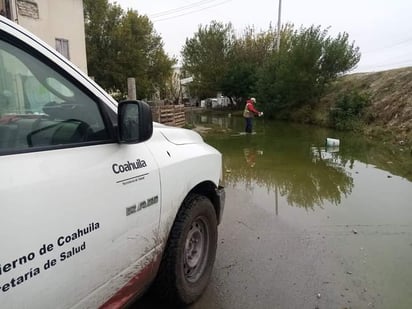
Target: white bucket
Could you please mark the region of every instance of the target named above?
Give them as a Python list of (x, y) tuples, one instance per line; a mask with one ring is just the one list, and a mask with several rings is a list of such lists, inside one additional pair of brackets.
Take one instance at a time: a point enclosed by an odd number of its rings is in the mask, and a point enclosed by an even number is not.
[(326, 145), (328, 146), (335, 147), (340, 145), (340, 141), (339, 139), (327, 138), (326, 139)]

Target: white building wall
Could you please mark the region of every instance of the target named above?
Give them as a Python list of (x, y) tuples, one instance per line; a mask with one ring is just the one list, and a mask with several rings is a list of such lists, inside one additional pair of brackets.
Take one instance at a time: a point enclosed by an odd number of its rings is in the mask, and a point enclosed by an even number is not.
[(51, 46), (56, 49), (56, 39), (63, 39), (68, 41), (69, 49), (69, 57), (72, 62), (87, 74), (87, 64), (85, 38), (84, 20), (83, 11), (83, 0), (77, 0), (9, 0), (13, 2), (14, 14), (15, 12), (14, 20), (19, 24), (32, 32)]

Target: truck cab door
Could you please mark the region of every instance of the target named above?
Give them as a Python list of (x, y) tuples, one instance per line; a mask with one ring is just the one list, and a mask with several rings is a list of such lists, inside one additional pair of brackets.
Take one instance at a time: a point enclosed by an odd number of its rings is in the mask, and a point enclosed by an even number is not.
[[(116, 290), (127, 283), (131, 277), (151, 263), (158, 241), (158, 228), (160, 212), (160, 183), (158, 167), (145, 143), (118, 144), (114, 126), (103, 98), (98, 96), (92, 84), (87, 83), (72, 70), (64, 70), (65, 66), (49, 60), (37, 50), (2, 32), (0, 39), (0, 208), (0, 248), (0, 289), (2, 308), (56, 308), (98, 306), (97, 299), (106, 299)], [(43, 53), (49, 55), (45, 47)]]

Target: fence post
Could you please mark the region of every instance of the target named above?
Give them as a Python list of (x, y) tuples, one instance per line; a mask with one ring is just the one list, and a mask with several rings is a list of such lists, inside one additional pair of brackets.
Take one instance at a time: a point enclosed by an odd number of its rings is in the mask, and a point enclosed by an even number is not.
[(128, 100), (136, 100), (136, 85), (135, 78), (128, 77), (130, 78), (127, 79), (128, 89), (128, 97), (127, 95)]
[(173, 105), (173, 125), (176, 126), (176, 105)]

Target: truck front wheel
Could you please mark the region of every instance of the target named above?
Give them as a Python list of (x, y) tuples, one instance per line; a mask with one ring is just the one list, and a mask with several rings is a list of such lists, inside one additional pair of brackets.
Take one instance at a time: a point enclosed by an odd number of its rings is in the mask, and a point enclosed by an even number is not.
[(217, 224), (216, 213), (210, 200), (203, 196), (193, 194), (187, 198), (179, 211), (171, 231), (168, 242), (166, 246), (155, 287), (157, 292), (162, 294), (163, 298), (176, 304), (190, 304), (200, 297), (207, 285), (212, 271), (216, 253), (217, 241)]

